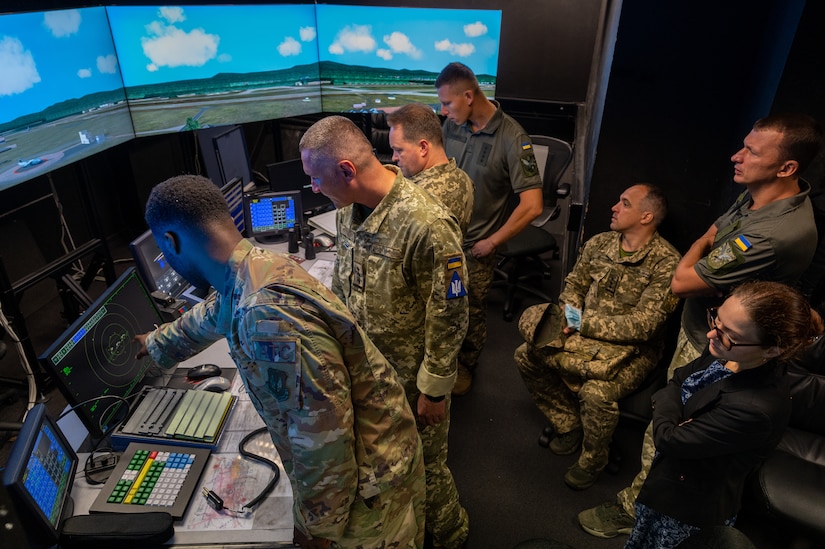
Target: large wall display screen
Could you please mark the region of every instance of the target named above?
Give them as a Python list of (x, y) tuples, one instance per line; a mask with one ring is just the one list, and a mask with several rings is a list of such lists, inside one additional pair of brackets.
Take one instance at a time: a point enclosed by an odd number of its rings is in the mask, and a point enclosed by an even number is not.
[(0, 190), (133, 138), (134, 134), (124, 92), (116, 54), (105, 9), (103, 7), (0, 15)]
[(136, 133), (140, 135), (179, 131), (321, 112), (315, 5), (217, 5), (172, 7), (144, 6), (107, 7)]
[(498, 60), (502, 11), (350, 6), (320, 4), (316, 6), (320, 68), (322, 84), (323, 112), (369, 112), (386, 111), (409, 102), (420, 102), (437, 106), (438, 101), (434, 83), (439, 72), (450, 62), (459, 61), (472, 68), (487, 96), (494, 97)]

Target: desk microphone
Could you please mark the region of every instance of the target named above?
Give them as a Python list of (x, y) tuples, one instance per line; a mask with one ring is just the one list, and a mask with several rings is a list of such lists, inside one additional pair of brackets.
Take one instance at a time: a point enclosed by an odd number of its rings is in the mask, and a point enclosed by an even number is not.
[(288, 233), (288, 253), (297, 253), (299, 249), (297, 235), (294, 229), (290, 229)]
[(304, 237), (305, 255), (305, 259), (309, 260), (317, 258), (316, 257), (314, 246), (314, 233), (310, 231), (311, 232), (306, 233)]

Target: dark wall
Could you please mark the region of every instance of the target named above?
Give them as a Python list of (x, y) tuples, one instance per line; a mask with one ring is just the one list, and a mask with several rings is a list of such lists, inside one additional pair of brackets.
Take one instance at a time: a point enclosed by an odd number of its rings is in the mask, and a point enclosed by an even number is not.
[(663, 187), (670, 201), (670, 215), (661, 232), (683, 252), (731, 202), (740, 189), (734, 187), (730, 159), (757, 118), (768, 114), (804, 0), (750, 0), (661, 2), (657, 0), (626, 0), (623, 4), (595, 166), (590, 187), (589, 209), (584, 227), (584, 238), (609, 228), (610, 209), (623, 189), (636, 182), (651, 182)]

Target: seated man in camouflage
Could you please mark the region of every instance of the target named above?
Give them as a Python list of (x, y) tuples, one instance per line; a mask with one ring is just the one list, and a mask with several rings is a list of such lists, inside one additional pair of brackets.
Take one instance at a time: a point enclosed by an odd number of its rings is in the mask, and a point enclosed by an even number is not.
[[(567, 472), (563, 480), (572, 489), (581, 490), (591, 487), (608, 462), (609, 444), (619, 419), (618, 400), (634, 391), (656, 365), (662, 355), (664, 324), (679, 302), (670, 290), (670, 281), (680, 258), (679, 253), (657, 233), (657, 227), (666, 215), (666, 199), (659, 188), (644, 183), (627, 188), (612, 209), (611, 231), (596, 235), (585, 244), (571, 273), (566, 277), (558, 308), (551, 304), (543, 315), (545, 321), (558, 321), (557, 337), (534, 337), (533, 330), (521, 331), (527, 341), (516, 350), (515, 359), (528, 389), (557, 434), (549, 448), (558, 455), (569, 455), (583, 447), (578, 460)], [(531, 324), (528, 320), (536, 308), (526, 310), (521, 325)]]

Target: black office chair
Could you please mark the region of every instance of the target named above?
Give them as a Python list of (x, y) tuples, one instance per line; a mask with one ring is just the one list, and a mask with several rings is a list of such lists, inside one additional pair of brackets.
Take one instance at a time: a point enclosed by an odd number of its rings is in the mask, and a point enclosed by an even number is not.
[[(558, 257), (559, 247), (554, 237), (543, 228), (546, 223), (558, 217), (561, 211), (558, 199), (567, 197), (570, 192), (570, 184), (559, 185), (559, 181), (572, 159), (572, 148), (570, 144), (560, 139), (538, 135), (531, 136), (543, 183), (543, 212), (520, 233), (511, 239), (497, 250), (500, 259), (495, 270), (496, 278), (492, 286), (504, 287), (506, 292), (503, 316), (505, 320), (510, 321), (514, 318), (516, 306), (516, 294), (519, 290), (535, 296), (544, 301), (553, 301), (540, 289), (527, 283), (533, 280), (542, 281), (549, 276), (549, 267), (542, 258), (542, 254), (552, 253), (554, 257)], [(518, 197), (513, 196), (513, 208), (518, 203)]]

